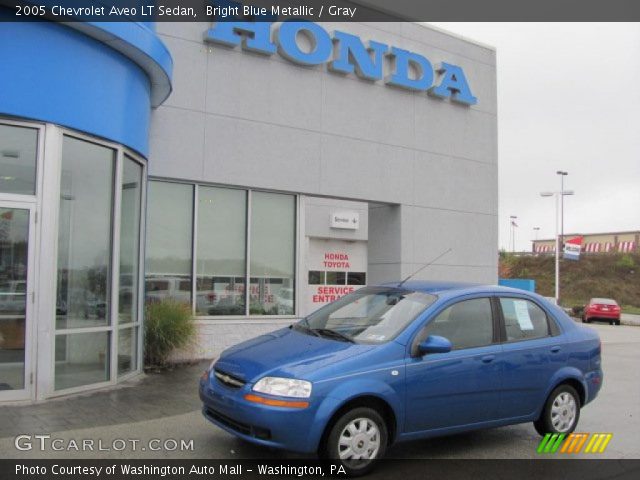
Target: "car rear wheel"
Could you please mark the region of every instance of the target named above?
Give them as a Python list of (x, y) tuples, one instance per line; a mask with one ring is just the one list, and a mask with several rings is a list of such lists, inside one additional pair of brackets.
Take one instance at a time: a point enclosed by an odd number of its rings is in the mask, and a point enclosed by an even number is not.
[(367, 407), (358, 407), (347, 412), (333, 425), (322, 449), (323, 456), (342, 465), (349, 476), (358, 476), (369, 472), (373, 467), (376, 461), (383, 456), (386, 450), (388, 435), (385, 421), (377, 411)]
[(616, 320), (615, 323), (616, 326), (619, 326), (621, 324), (620, 320)]
[(578, 394), (572, 386), (564, 384), (557, 387), (549, 396), (546, 402), (540, 418), (533, 423), (536, 430), (540, 435), (544, 435), (548, 433), (561, 433), (568, 434), (573, 432), (577, 425), (580, 414), (580, 399)]

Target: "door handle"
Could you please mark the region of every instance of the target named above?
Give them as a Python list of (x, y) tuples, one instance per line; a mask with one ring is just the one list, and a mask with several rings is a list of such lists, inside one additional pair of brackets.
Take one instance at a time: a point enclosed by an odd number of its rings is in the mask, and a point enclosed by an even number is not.
[(492, 362), (495, 358), (495, 355), (485, 355), (487, 356), (483, 356), (481, 359), (483, 363), (488, 363)]
[(552, 353), (556, 353), (560, 352), (561, 348), (560, 346), (554, 346), (551, 349), (551, 351)]

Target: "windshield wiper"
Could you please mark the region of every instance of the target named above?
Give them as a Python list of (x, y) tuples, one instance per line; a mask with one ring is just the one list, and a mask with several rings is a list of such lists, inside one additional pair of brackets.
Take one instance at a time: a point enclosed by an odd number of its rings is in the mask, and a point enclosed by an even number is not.
[[(291, 326), (293, 328), (300, 331), (316, 336), (320, 337), (320, 334), (313, 329), (308, 326), (308, 323), (305, 318), (303, 321), (295, 324)], [(306, 325), (304, 324), (302, 323), (306, 323)]]
[(310, 330), (320, 335), (334, 338), (351, 343), (356, 343), (352, 338), (338, 331), (330, 329), (322, 328), (316, 328)]

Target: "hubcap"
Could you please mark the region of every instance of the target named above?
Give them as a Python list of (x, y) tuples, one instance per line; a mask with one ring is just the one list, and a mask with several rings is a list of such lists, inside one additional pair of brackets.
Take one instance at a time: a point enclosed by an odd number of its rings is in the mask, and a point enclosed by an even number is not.
[(357, 418), (346, 425), (340, 435), (338, 448), (340, 460), (368, 460), (376, 458), (379, 451), (380, 443), (380, 433), (378, 427), (375, 422), (367, 418)]
[(575, 399), (569, 392), (562, 392), (554, 399), (551, 410), (551, 422), (555, 430), (560, 433), (568, 431), (574, 424), (576, 417), (577, 407)]

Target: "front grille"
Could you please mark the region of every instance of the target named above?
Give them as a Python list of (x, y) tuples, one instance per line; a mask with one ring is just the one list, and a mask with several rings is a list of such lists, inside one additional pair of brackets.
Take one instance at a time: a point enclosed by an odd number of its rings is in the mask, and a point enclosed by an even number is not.
[(228, 374), (215, 368), (214, 373), (217, 380), (224, 385), (230, 388), (238, 389), (244, 386), (246, 382), (239, 378)]
[(207, 417), (220, 423), (235, 431), (248, 436), (252, 436), (259, 439), (266, 440), (271, 439), (271, 434), (270, 430), (253, 426), (237, 421), (210, 408), (206, 408), (204, 413)]

